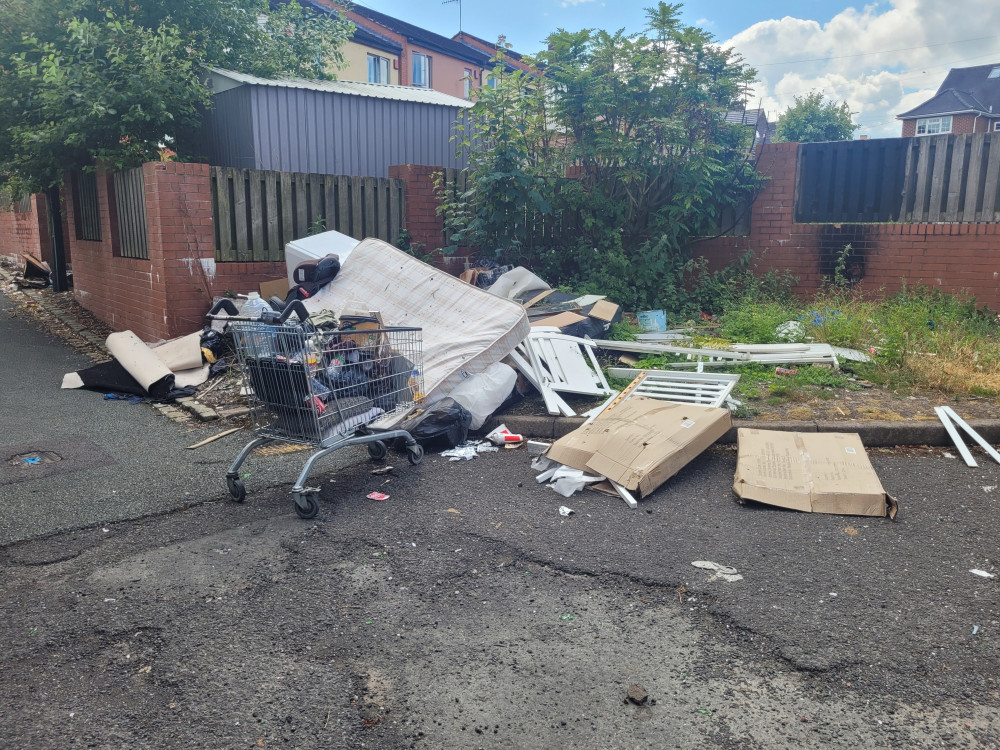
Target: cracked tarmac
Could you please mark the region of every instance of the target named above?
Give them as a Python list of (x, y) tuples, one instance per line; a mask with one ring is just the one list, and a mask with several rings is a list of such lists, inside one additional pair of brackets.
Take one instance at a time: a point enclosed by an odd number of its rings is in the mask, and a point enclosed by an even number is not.
[[(285, 490), (252, 490), (245, 505), (216, 501), (157, 517), (94, 528), (2, 548), (0, 637), (10, 646), (0, 662), (0, 710), (6, 718), (2, 747), (362, 747), (374, 748), (879, 747), (998, 747), (1000, 720), (997, 580), (976, 577), (968, 569), (995, 571), (996, 519), (1000, 466), (972, 469), (939, 455), (872, 455), (876, 470), (901, 504), (898, 520), (804, 514), (737, 503), (731, 491), (735, 452), (713, 448), (632, 511), (615, 499), (591, 492), (565, 499), (534, 483), (524, 451), (507, 451), (456, 464), (436, 456), (387, 476), (373, 476), (367, 461), (324, 476), (320, 515), (310, 523), (297, 519)], [(690, 564), (707, 559), (737, 568), (745, 579), (729, 584)], [(625, 699), (634, 684), (650, 695), (644, 706)], [(364, 499), (374, 489), (391, 495), (384, 503)], [(557, 513), (563, 503), (576, 510), (568, 519)]]

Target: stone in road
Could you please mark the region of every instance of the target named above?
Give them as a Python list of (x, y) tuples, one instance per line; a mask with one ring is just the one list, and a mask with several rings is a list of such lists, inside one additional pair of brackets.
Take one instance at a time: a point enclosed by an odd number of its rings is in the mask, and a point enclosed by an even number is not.
[[(1000, 656), (996, 580), (971, 575), (970, 567), (996, 572), (998, 492), (1000, 466), (971, 469), (949, 458), (874, 455), (875, 468), (902, 506), (897, 521), (805, 514), (736, 503), (731, 492), (735, 453), (717, 448), (699, 458), (634, 511), (596, 492), (566, 500), (535, 484), (523, 453), (511, 450), (456, 464), (434, 456), (389, 476), (373, 476), (366, 464), (325, 476), (320, 516), (303, 523), (290, 510), (286, 492), (257, 492), (243, 506), (217, 501), (167, 515), (6, 547), (0, 575), (0, 711), (4, 746), (21, 748), (76, 747), (520, 748), (995, 747), (1000, 743), (997, 679)], [(745, 579), (729, 584), (689, 564), (698, 559), (736, 567)], [(625, 700), (633, 684), (649, 693), (644, 706)], [(385, 503), (364, 499), (375, 489), (391, 495)], [(557, 512), (563, 503), (576, 510), (568, 519)]]

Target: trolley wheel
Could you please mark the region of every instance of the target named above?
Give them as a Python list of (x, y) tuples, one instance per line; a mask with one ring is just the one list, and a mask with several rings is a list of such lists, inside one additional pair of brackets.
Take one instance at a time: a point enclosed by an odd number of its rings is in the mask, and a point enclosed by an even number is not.
[[(295, 505), (295, 509), (300, 518), (306, 520), (314, 518), (318, 514), (319, 506), (316, 493), (302, 494), (296, 498)], [(304, 501), (304, 505), (299, 503)]]
[(242, 503), (246, 497), (246, 489), (242, 479), (231, 477), (227, 477), (227, 486), (232, 498), (235, 502)]
[(370, 458), (374, 460), (382, 460), (387, 454), (387, 446), (381, 439), (367, 443), (367, 448)]
[(407, 447), (408, 459), (411, 465), (417, 465), (422, 462), (424, 455), (424, 448), (419, 444), (415, 444)]

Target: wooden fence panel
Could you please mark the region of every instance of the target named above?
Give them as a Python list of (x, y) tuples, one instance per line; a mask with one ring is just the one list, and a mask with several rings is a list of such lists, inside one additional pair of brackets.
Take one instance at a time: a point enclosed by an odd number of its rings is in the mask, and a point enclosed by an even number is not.
[(115, 193), (115, 211), (117, 215), (118, 233), (118, 254), (123, 257), (142, 259), (149, 259), (147, 231), (147, 223), (143, 174), (141, 168), (114, 173), (113, 181)]
[(981, 205), (980, 222), (993, 222), (997, 221), (996, 206), (998, 191), (998, 180), (1000, 180), (1000, 139), (991, 136), (986, 170), (985, 181)]
[(974, 134), (971, 140), (971, 147), (968, 162), (965, 197), (961, 221), (970, 223), (979, 221), (981, 208), (978, 204), (977, 199), (981, 192), (983, 179), (985, 179), (985, 172), (982, 168), (982, 162), (986, 137), (985, 134)]
[(925, 137), (810, 144), (800, 145), (796, 192), (795, 221), (807, 223), (907, 222), (992, 223), (1000, 220), (1000, 133), (946, 134)]
[(404, 181), (398, 180), (211, 167), (211, 180), (217, 261), (282, 261), (286, 243), (323, 227), (362, 239), (370, 235), (394, 244), (404, 223), (403, 206)]

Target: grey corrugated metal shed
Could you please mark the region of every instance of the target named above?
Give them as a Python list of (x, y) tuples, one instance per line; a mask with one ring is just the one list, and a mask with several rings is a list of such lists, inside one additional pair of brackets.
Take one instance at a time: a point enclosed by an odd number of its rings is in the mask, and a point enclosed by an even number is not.
[(454, 123), (460, 111), (471, 106), (471, 102), (428, 89), (347, 81), (321, 81), (298, 78), (270, 79), (214, 68), (209, 71), (214, 104), (204, 121), (205, 148), (211, 165), (269, 170), (386, 177), (389, 165), (409, 163), (462, 168), (466, 165), (451, 141)]

